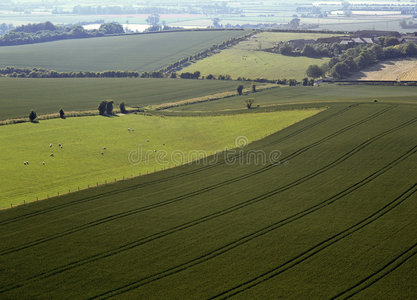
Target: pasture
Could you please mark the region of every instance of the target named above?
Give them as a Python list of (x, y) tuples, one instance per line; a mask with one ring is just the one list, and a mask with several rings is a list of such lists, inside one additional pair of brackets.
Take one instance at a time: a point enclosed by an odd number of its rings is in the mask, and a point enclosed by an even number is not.
[(59, 71), (90, 71), (123, 70), (136, 71), (140, 72), (157, 70), (180, 59), (191, 55), (230, 38), (244, 35), (245, 31), (191, 31), (187, 32), (178, 32), (132, 35), (66, 40), (36, 44), (0, 47), (0, 66), (31, 67), (37, 67)]
[[(1, 156), (0, 181), (0, 208), (7, 208), (12, 204), (16, 205), (68, 192), (114, 181), (129, 177), (142, 175), (168, 168), (207, 156), (228, 148), (236, 148), (235, 139), (240, 136), (244, 136), (251, 142), (315, 114), (320, 110), (307, 110), (254, 114), (196, 117), (173, 117), (138, 115), (133, 114), (116, 117), (105, 117), (101, 116), (46, 120), (36, 124), (30, 123), (0, 126), (0, 150)], [(134, 132), (127, 128), (135, 128)], [(30, 165), (24, 165), (27, 160)]]
[(0, 78), (0, 97), (1, 101), (0, 120), (21, 117), (27, 117), (30, 111), (34, 110), (39, 114), (57, 113), (62, 107), (66, 111), (96, 110), (100, 101), (111, 99), (117, 103), (124, 102), (130, 106), (143, 106), (159, 104), (167, 102), (174, 102), (208, 95), (221, 92), (236, 91), (237, 83), (230, 81), (218, 81), (155, 79), (107, 78), (36, 79)]
[(261, 51), (262, 49), (272, 48), (278, 41), (286, 41), (294, 39), (315, 39), (323, 37), (335, 36), (336, 34), (291, 33), (277, 32), (263, 32), (248, 40), (241, 42), (231, 48), (224, 50), (217, 54), (198, 61), (183, 69), (184, 72), (191, 72), (200, 71), (202, 75), (206, 76), (210, 74), (217, 75), (229, 74), (233, 78), (244, 77), (253, 79), (260, 78), (265, 78), (273, 80), (285, 78), (294, 78), (299, 80), (306, 76), (305, 72), (308, 66), (312, 64), (322, 64), (328, 61), (328, 58), (293, 57)]
[[(343, 298), (354, 295), (364, 298), (412, 298), (416, 293), (417, 259), (417, 181), (417, 109), (416, 105), (377, 103), (332, 103), (328, 109), (230, 154), (235, 160), (220, 159), (217, 163), (209, 165), (195, 163), (141, 177), (7, 210), (0, 211), (0, 297), (6, 299), (67, 297), (97, 299), (119, 298), (142, 299), (183, 298), (203, 299), (302, 298)], [(254, 151), (265, 154), (268, 160), (247, 160)], [(188, 122), (192, 135), (195, 122)], [(269, 154), (278, 152), (282, 154), (278, 157)], [(120, 133), (120, 140), (128, 139)]]

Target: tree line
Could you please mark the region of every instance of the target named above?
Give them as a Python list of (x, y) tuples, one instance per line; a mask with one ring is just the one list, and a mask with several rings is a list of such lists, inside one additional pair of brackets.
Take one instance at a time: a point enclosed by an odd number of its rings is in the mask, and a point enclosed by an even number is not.
[(323, 77), (321, 76), (329, 75), (336, 79), (343, 79), (367, 67), (384, 60), (391, 59), (410, 57), (417, 55), (417, 45), (411, 42), (402, 44), (392, 45), (389, 38), (384, 40), (382, 45), (378, 44), (370, 45), (348, 49), (340, 56), (331, 58), (329, 62), (320, 66), (314, 65), (309, 66), (306, 72), (307, 75), (313, 78)]
[(0, 46), (6, 46), (36, 43), (67, 39), (84, 38), (97, 37), (114, 34), (123, 34), (124, 32), (123, 26), (117, 23), (103, 23), (98, 30), (85, 30), (81, 25), (61, 26), (55, 25), (48, 21), (43, 23), (23, 25), (13, 29), (6, 34), (0, 37)]

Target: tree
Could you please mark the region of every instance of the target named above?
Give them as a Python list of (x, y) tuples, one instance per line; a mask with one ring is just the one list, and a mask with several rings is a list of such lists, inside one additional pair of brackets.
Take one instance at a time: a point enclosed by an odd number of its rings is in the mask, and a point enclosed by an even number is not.
[(245, 100), (245, 103), (248, 109), (252, 109), (251, 108), (255, 100), (253, 99), (255, 98), (249, 98)]
[(29, 118), (31, 122), (34, 122), (37, 117), (37, 115), (35, 111), (31, 111), (30, 115), (29, 113)]
[(121, 113), (126, 114), (127, 114), (127, 109), (126, 111), (125, 103), (123, 102), (121, 102), (119, 106), (120, 110)]
[(215, 28), (219, 28), (222, 26), (219, 24), (220, 20), (219, 18), (214, 18), (213, 21), (213, 27)]
[(295, 79), (290, 79), (288, 80), (289, 86), (296, 86), (297, 84), (297, 80)]
[(308, 86), (309, 84), (309, 79), (307, 78), (303, 78), (302, 84), (304, 85), (302, 86)]
[(297, 29), (300, 25), (300, 19), (296, 17), (297, 18), (293, 18), (289, 23), (289, 27), (292, 29)]
[(317, 78), (324, 76), (324, 73), (321, 67), (317, 65), (311, 65), (307, 68), (306, 75), (314, 79)]
[(63, 119), (65, 119), (65, 114), (63, 109), (60, 109), (59, 114), (60, 114), (60, 118)]
[(146, 20), (147, 23), (152, 26), (157, 26), (159, 24), (160, 18), (159, 14), (153, 13), (155, 14), (150, 15)]
[(312, 45), (308, 44), (306, 45), (305, 45), (302, 51), (302, 55), (304, 56), (311, 57), (317, 57), (318, 55), (317, 51), (316, 50)]
[(340, 79), (349, 75), (349, 69), (348, 65), (342, 62), (338, 63), (332, 68), (331, 74), (334, 78), (339, 79)]
[(98, 111), (99, 109), (99, 114), (101, 115), (105, 115), (106, 111), (107, 101), (103, 101), (99, 104)]
[(112, 115), (113, 113), (113, 106), (114, 102), (112, 101), (107, 101), (106, 104), (106, 112), (108, 115)]
[(252, 86), (252, 92), (255, 93), (256, 91), (256, 84), (254, 83), (253, 82), (251, 88)]
[(105, 34), (120, 34), (125, 33), (123, 26), (121, 24), (113, 22), (114, 23), (105, 23), (100, 26), (99, 31)]
[(244, 86), (243, 85), (239, 85), (237, 88), (238, 95), (242, 95)]

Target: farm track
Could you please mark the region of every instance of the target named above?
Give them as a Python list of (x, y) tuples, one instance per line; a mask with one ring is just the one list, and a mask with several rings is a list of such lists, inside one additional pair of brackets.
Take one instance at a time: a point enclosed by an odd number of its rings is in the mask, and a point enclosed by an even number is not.
[[(223, 160), (215, 164), (204, 166), (195, 170), (185, 172), (143, 183), (136, 184), (131, 186), (97, 194), (93, 196), (86, 197), (61, 204), (44, 209), (28, 213), (12, 218), (0, 221), (0, 225), (4, 225), (16, 222), (25, 219), (51, 212), (83, 203), (99, 199), (103, 197), (115, 195), (156, 184), (167, 182), (173, 179), (176, 179), (199, 173), (227, 163)], [(266, 146), (284, 141), (329, 120), (342, 114), (355, 107), (359, 106), (359, 104), (353, 104), (311, 124), (305, 126), (300, 129), (281, 138)], [(238, 157), (243, 154), (240, 153), (234, 157)]]
[[(2, 256), (35, 246), (70, 234), (84, 230), (112, 221), (146, 211), (181, 201), (204, 193), (251, 177), (257, 175), (277, 166), (277, 164), (270, 164), (256, 171), (233, 178), (205, 188), (189, 193), (150, 205), (134, 209), (99, 219), (44, 238), (39, 239), (17, 246), (1, 250), (0, 256)], [(386, 131), (365, 142), (360, 145), (331, 163), (313, 172), (275, 190), (271, 192), (274, 195), (281, 192), (298, 185), (322, 173), (339, 164), (362, 149), (364, 147), (385, 135), (409, 125), (415, 122), (417, 117), (396, 127)], [(355, 127), (380, 115), (381, 111), (369, 117), (348, 126), (316, 142), (302, 148), (283, 158), (284, 161), (291, 159), (335, 136), (339, 135), (344, 132)], [(258, 200), (258, 196), (251, 199), (233, 206), (220, 212), (222, 215), (241, 208), (263, 200)], [(203, 220), (211, 219), (218, 216), (219, 212), (198, 219), (199, 223)], [(393, 108), (392, 106), (382, 110), (385, 112)], [(197, 220), (190, 222), (194, 224)]]
[(368, 276), (364, 278), (354, 285), (333, 297), (330, 299), (337, 299), (339, 298), (348, 299), (363, 291), (371, 286), (400, 267), (411, 258), (417, 254), (417, 243), (416, 243), (410, 247), (394, 258), (381, 268), (376, 271)]
[[(295, 257), (280, 265), (266, 272), (247, 281), (214, 296), (208, 299), (225, 299), (230, 298), (245, 291), (271, 279), (277, 276), (299, 264), (307, 260), (311, 257), (319, 253), (323, 250), (327, 248), (371, 224), (391, 211), (405, 201), (414, 195), (417, 191), (417, 182), (415, 184), (402, 193), (402, 194), (372, 214), (346, 229), (319, 243)], [(411, 249), (407, 249), (403, 254), (408, 252), (416, 247), (415, 244)], [(415, 251), (411, 253), (414, 255)]]
[[(193, 266), (211, 259), (248, 242), (256, 238), (264, 235), (274, 230), (299, 219), (333, 203), (338, 200), (355, 191), (362, 186), (372, 181), (417, 151), (417, 145), (411, 150), (377, 171), (360, 181), (327, 199), (313, 206), (268, 226), (258, 230), (211, 252), (188, 262), (150, 276), (135, 282), (132, 288), (132, 284), (128, 285), (129, 290), (168, 276), (179, 272)], [(36, 275), (26, 279), (26, 283), (31, 281), (44, 279), (95, 261), (118, 254), (152, 241), (196, 225), (214, 218), (231, 212), (241, 208), (240, 204), (219, 212), (204, 217), (193, 221), (182, 224), (172, 228), (129, 243), (108, 251), (100, 253)], [(412, 124), (416, 122), (417, 118), (413, 119), (398, 126), (385, 131), (362, 143), (332, 163), (339, 163), (356, 153), (375, 141), (387, 135)], [(283, 189), (289, 189), (295, 185), (279, 188), (271, 196), (271, 192), (265, 194), (246, 201), (242, 207), (258, 202), (278, 193)], [(25, 284), (22, 283), (10, 285), (0, 290), (1, 293), (21, 287)], [(322, 168), (329, 168), (332, 164), (330, 164)], [(122, 291), (127, 287), (122, 287)]]

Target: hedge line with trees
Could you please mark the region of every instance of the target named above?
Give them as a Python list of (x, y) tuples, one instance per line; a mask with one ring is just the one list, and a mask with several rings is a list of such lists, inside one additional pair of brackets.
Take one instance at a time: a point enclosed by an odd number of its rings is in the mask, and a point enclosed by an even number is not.
[(63, 26), (57, 26), (48, 21), (44, 23), (23, 25), (15, 28), (8, 33), (0, 37), (0, 46), (6, 46), (37, 43), (44, 42), (67, 39), (84, 38), (97, 37), (114, 34), (123, 34), (124, 32), (123, 26), (117, 23), (103, 23), (98, 30), (85, 30), (81, 25)]
[(367, 46), (357, 47), (349, 49), (339, 56), (331, 58), (329, 62), (320, 66), (315, 65), (309, 66), (306, 73), (309, 77), (318, 78), (327, 74), (331, 76), (335, 79), (343, 79), (367, 67), (384, 60), (391, 59), (410, 57), (417, 55), (417, 45), (414, 43), (409, 43), (393, 45), (392, 46), (389, 38), (383, 42), (383, 45), (376, 44)]

